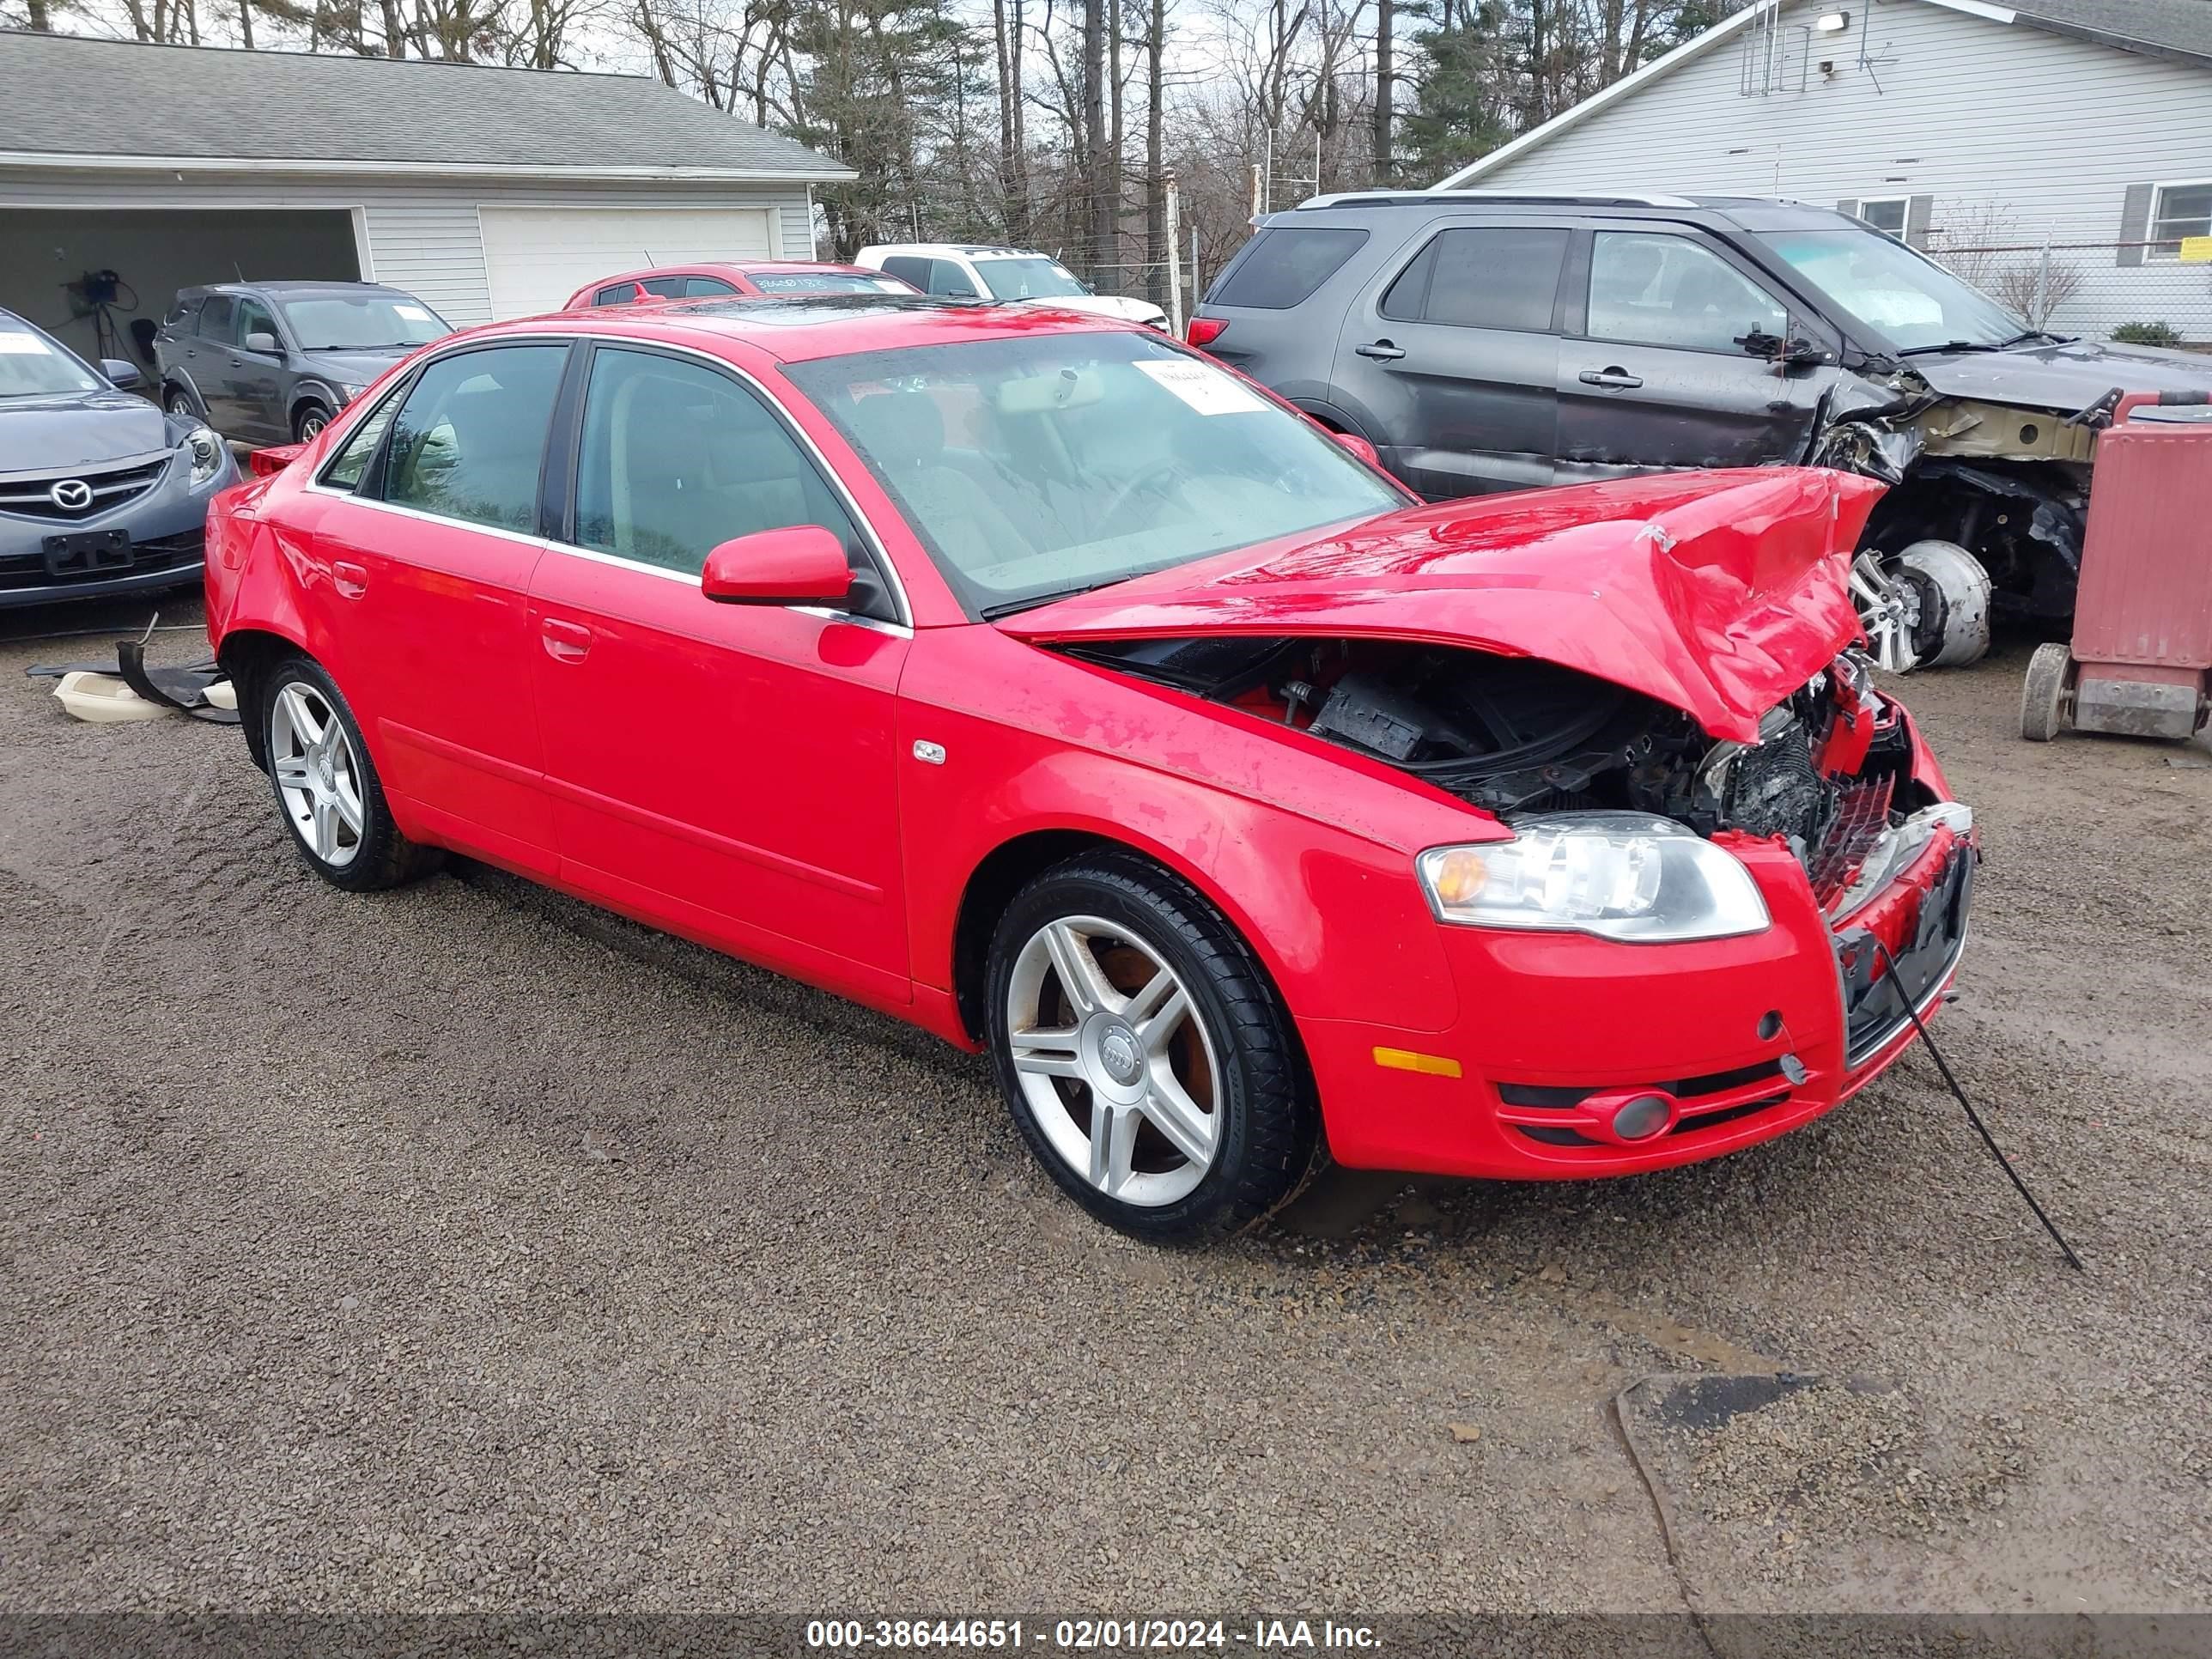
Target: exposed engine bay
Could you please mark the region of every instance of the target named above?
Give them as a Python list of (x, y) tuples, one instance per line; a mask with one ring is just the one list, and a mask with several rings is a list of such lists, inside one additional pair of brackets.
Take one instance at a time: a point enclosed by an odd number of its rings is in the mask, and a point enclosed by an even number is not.
[(1382, 641), (1212, 637), (1130, 641), (1063, 647), (1068, 653), (1247, 710), (1385, 763), (1502, 817), (1577, 810), (1637, 810), (1677, 821), (1705, 837), (1726, 830), (1789, 842), (1824, 907), (1838, 912), (1877, 841), (1936, 798), (1911, 775), (1910, 737), (1893, 707), (1873, 690), (1868, 659), (1852, 650), (1762, 719), (1757, 743), (1715, 740), (1683, 713), (1634, 691), (1554, 663), (1463, 648)]

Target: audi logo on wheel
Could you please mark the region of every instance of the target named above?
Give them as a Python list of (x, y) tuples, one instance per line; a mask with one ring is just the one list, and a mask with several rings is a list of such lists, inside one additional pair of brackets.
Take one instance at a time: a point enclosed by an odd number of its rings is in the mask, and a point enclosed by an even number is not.
[(63, 479), (54, 483), (49, 490), (50, 499), (57, 508), (70, 512), (81, 512), (88, 507), (94, 501), (94, 489), (90, 484), (81, 479)]

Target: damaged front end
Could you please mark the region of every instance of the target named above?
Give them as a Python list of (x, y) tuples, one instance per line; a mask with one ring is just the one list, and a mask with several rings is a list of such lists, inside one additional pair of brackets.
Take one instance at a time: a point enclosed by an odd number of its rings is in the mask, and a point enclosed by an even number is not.
[(1813, 464), (1857, 473), (1892, 487), (1869, 518), (1854, 570), (1854, 596), (1878, 662), (1890, 672), (1970, 663), (1987, 653), (1993, 616), (2039, 623), (2063, 623), (2075, 608), (2097, 437), (2121, 393), (2116, 387), (2078, 410), (2019, 406), (1942, 393), (1912, 367), (1894, 360), (1869, 366), (1854, 397), (1838, 396), (1824, 418), (1808, 458)]
[(1064, 645), (1069, 654), (1230, 705), (1391, 766), (1516, 826), (1560, 813), (1633, 812), (1670, 821), (1705, 839), (1735, 835), (1786, 843), (1825, 914), (1841, 918), (1866, 901), (1911, 858), (1937, 823), (1963, 819), (1964, 811), (1916, 772), (1914, 738), (1899, 707), (1873, 689), (1868, 659), (1850, 650), (1760, 718), (1751, 739), (1715, 738), (1684, 712), (1626, 687), (1544, 659), (1382, 639), (1258, 638), (1234, 635), (1116, 641)]

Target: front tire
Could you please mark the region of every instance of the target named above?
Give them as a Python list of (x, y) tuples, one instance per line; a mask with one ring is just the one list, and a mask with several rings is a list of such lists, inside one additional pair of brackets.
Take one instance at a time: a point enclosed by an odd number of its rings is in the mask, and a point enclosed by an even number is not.
[(328, 424), (333, 417), (333, 412), (320, 402), (310, 402), (302, 405), (295, 413), (293, 422), (294, 441), (303, 443), (312, 441)]
[(356, 720), (334, 682), (320, 665), (303, 656), (281, 661), (262, 678), (259, 716), (270, 775), (281, 817), (307, 866), (334, 885), (351, 892), (376, 890), (401, 884), (434, 866), (437, 853), (409, 840), (396, 827)]
[(1018, 893), (997, 927), (989, 957), (988, 1040), (995, 1073), (1021, 1133), (1054, 1181), (1094, 1217), (1133, 1237), (1162, 1243), (1227, 1237), (1267, 1215), (1295, 1193), (1314, 1163), (1318, 1118), (1289, 1016), (1250, 948), (1217, 910), (1188, 884), (1136, 855), (1104, 851), (1071, 860), (1041, 874)]

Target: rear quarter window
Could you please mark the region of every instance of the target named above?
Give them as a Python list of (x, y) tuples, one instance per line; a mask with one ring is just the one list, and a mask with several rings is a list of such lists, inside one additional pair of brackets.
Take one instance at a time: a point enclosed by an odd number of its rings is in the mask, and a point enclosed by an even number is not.
[(1307, 300), (1367, 241), (1369, 233), (1363, 229), (1270, 227), (1260, 231), (1246, 251), (1206, 297), (1206, 304), (1261, 309), (1288, 309)]

